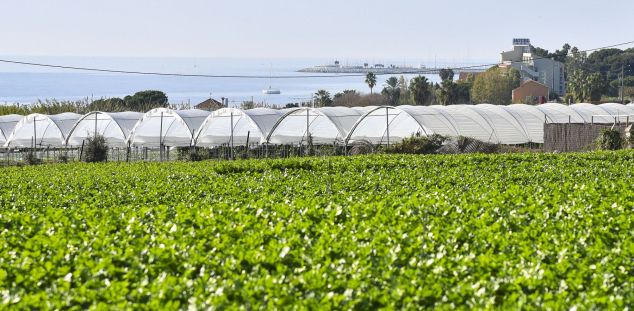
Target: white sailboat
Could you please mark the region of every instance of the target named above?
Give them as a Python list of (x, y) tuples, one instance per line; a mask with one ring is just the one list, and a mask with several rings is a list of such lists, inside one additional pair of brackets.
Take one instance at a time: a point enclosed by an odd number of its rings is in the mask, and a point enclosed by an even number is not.
[(270, 85), (269, 88), (262, 91), (263, 94), (268, 95), (277, 95), (281, 94), (281, 91), (278, 89), (272, 88)]
[(279, 89), (271, 87), (272, 77), (272, 63), (271, 65), (269, 81), (269, 88), (267, 89), (262, 90), (262, 93), (266, 95), (277, 95), (281, 94), (281, 91)]

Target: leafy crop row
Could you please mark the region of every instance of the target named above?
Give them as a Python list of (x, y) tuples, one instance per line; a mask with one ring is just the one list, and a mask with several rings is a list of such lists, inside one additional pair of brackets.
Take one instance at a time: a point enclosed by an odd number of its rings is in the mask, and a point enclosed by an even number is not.
[(622, 308), (634, 304), (634, 187), (634, 153), (623, 151), (614, 153), (435, 156), (376, 156), (340, 158), (191, 163), (75, 164), (1, 169), (0, 181), (0, 306), (16, 308), (129, 308), (140, 309), (219, 308), (243, 307), (249, 309), (288, 307), (360, 309), (440, 307), (488, 308)]

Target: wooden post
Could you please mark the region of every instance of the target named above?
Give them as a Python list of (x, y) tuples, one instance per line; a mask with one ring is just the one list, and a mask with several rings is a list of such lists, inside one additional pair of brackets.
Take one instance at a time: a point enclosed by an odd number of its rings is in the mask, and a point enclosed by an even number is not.
[(81, 161), (82, 159), (84, 145), (85, 141), (83, 140), (82, 139), (82, 144), (80, 148), (80, 149), (79, 159), (77, 160)]
[(163, 141), (162, 134), (163, 124), (163, 112), (161, 112), (160, 119), (160, 124), (159, 143), (159, 161), (162, 162), (163, 158)]
[(248, 158), (249, 145), (250, 131), (249, 132), (248, 130), (247, 135), (245, 146), (245, 158)]

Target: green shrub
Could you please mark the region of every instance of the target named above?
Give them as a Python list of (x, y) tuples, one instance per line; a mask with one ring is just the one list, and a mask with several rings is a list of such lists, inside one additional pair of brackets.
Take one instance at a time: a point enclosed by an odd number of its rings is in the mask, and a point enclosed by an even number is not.
[(376, 148), (370, 141), (364, 140), (359, 140), (354, 142), (354, 144), (350, 147), (348, 151), (348, 155), (356, 155), (371, 154), (376, 153)]
[(42, 163), (43, 161), (37, 157), (35, 152), (33, 151), (29, 151), (24, 158), (24, 160), (25, 164), (30, 165), (37, 165)]
[(441, 135), (435, 134), (428, 136), (423, 136), (419, 133), (412, 136), (392, 145), (385, 149), (385, 153), (402, 154), (432, 154), (436, 152), (443, 144), (447, 139), (447, 138)]
[(84, 146), (84, 155), (83, 160), (88, 163), (97, 162), (103, 162), (107, 161), (108, 153), (108, 146), (105, 137), (102, 135), (97, 134), (88, 138)]
[(596, 141), (597, 148), (601, 150), (617, 150), (622, 149), (623, 145), (623, 137), (622, 139), (621, 134), (618, 130), (612, 129), (604, 129), (599, 136)]
[(58, 158), (58, 162), (63, 163), (68, 163), (69, 161), (69, 156), (66, 154), (60, 154)]
[(179, 161), (187, 161), (196, 162), (211, 159), (210, 155), (209, 150), (204, 148), (198, 147), (177, 147), (177, 157)]
[(453, 140), (448, 142), (441, 147), (438, 151), (438, 153), (443, 154), (454, 154), (477, 153), (484, 153), (486, 154), (497, 153), (501, 151), (500, 145), (484, 142), (474, 138), (460, 136)]

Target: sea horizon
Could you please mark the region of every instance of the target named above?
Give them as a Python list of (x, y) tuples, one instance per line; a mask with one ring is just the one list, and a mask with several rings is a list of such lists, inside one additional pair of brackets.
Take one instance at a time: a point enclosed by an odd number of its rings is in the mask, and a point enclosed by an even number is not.
[[(219, 75), (258, 76), (262, 78), (230, 78), (188, 77), (109, 73), (41, 67), (14, 64), (0, 63), (0, 104), (30, 104), (38, 101), (53, 100), (63, 101), (90, 100), (103, 98), (122, 97), (144, 90), (160, 90), (167, 94), (170, 104), (193, 106), (211, 97), (215, 99), (228, 98), (230, 106), (238, 106), (245, 101), (251, 101), (273, 105), (307, 102), (317, 90), (324, 89), (333, 95), (344, 90), (355, 90), (361, 93), (370, 93), (363, 75), (356, 76), (327, 74), (319, 75), (296, 72), (303, 68), (333, 63), (338, 59), (342, 65), (360, 65), (366, 62), (372, 64), (376, 63), (393, 64), (397, 66), (455, 67), (487, 63), (486, 61), (476, 62), (430, 62), (413, 60), (380, 59), (288, 58), (238, 58), (220, 57), (212, 58), (168, 57), (90, 57), (86, 56), (60, 57), (44, 57), (32, 56), (26, 57), (6, 56), (1, 59), (57, 65), (116, 70), (203, 75)], [(279, 89), (282, 93), (278, 95), (266, 95), (261, 92), (269, 87)], [(377, 89), (381, 89), (384, 81), (391, 75), (378, 76)], [(426, 75), (433, 83), (440, 80), (437, 75)], [(266, 78), (267, 77), (281, 76), (298, 77), (284, 79)], [(404, 75), (407, 80), (418, 75)], [(307, 75), (318, 77), (306, 78)]]

